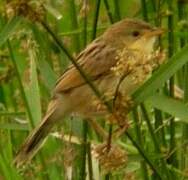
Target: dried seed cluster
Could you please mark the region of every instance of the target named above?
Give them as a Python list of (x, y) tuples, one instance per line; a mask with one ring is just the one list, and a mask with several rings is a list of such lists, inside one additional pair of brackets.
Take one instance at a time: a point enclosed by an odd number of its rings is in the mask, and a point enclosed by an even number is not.
[(112, 124), (117, 124), (121, 127), (127, 126), (128, 127), (127, 115), (133, 104), (133, 101), (132, 101), (130, 96), (122, 95), (123, 94), (119, 92), (114, 101), (113, 112), (112, 114), (108, 114), (106, 119)]
[(110, 171), (118, 169), (125, 166), (126, 166), (127, 162), (127, 155), (125, 151), (121, 149), (118, 145), (112, 144), (111, 145), (110, 150), (106, 143), (102, 143), (104, 144), (100, 144), (95, 147), (94, 146), (93, 153), (94, 155), (98, 160), (100, 164), (104, 171), (105, 172), (112, 172)]
[(12, 1), (6, 5), (6, 12), (8, 16), (8, 17), (19, 16), (21, 15), (22, 16), (27, 18), (32, 21), (41, 21), (39, 20), (43, 19), (45, 11), (44, 12), (44, 7), (42, 6), (43, 2), (43, 0), (38, 0), (40, 1), (34, 0), (14, 0)]

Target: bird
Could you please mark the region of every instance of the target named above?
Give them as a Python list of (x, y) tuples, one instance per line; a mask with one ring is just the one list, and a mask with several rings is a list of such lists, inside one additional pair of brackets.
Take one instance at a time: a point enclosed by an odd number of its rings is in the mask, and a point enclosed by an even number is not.
[[(121, 53), (126, 49), (128, 53), (133, 54), (133, 56), (135, 51), (137, 55), (133, 57), (140, 61), (141, 54), (145, 54), (149, 56), (153, 51), (157, 37), (161, 35), (163, 32), (162, 28), (156, 27), (144, 21), (130, 18), (126, 18), (113, 24), (101, 35), (94, 40), (82, 51), (77, 55), (76, 60), (79, 66), (102, 95), (109, 92), (113, 95), (117, 90), (117, 86), (119, 86), (118, 91), (129, 95), (135, 91), (139, 87), (141, 83), (134, 83), (132, 72), (127, 73), (127, 68), (123, 68), (123, 72), (124, 76), (123, 81), (121, 75), (117, 76), (113, 71), (117, 66), (120, 59), (124, 61), (134, 61), (125, 54), (120, 58)], [(105, 110), (100, 110), (96, 108), (93, 102), (95, 98), (97, 98), (95, 94), (83, 77), (74, 65), (70, 65), (60, 77), (57, 82), (52, 93), (53, 94), (44, 117), (38, 125), (31, 132), (16, 154), (13, 162), (16, 167), (20, 167), (30, 161), (38, 151), (45, 141), (48, 135), (52, 130), (54, 126), (64, 119), (64, 117), (73, 114), (79, 115), (82, 117), (94, 117), (99, 114), (102, 115), (106, 113)], [(142, 65), (141, 63), (139, 67), (141, 69)], [(121, 84), (119, 84), (121, 78)]]

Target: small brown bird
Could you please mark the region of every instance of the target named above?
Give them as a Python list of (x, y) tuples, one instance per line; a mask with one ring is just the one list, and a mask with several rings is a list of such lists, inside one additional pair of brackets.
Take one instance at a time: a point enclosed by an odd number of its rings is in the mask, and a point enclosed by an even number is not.
[[(136, 77), (140, 77), (134, 75), (134, 67), (130, 68), (130, 64), (136, 60), (138, 70), (145, 68), (144, 63), (139, 62), (150, 55), (153, 50), (156, 37), (160, 35), (163, 31), (158, 28), (156, 28), (145, 22), (131, 19), (125, 19), (114, 24), (109, 28), (99, 37), (87, 46), (77, 57), (77, 61), (86, 74), (91, 80), (101, 94), (105, 94), (109, 92), (113, 95), (116, 91), (121, 78), (124, 76), (118, 89), (119, 92), (124, 94), (131, 95), (140, 85), (143, 81), (140, 83), (134, 83)], [(95, 95), (91, 89), (82, 77), (77, 69), (72, 64), (58, 80), (54, 90), (52, 99), (49, 104), (47, 112), (40, 124), (33, 130), (19, 150), (14, 160), (14, 165), (19, 166), (29, 161), (36, 153), (55, 124), (56, 124), (67, 115), (73, 114), (77, 114), (85, 117), (89, 117), (105, 113), (105, 112), (97, 109), (93, 103)], [(121, 64), (127, 64), (123, 62), (129, 62), (129, 67), (127, 66), (121, 69)], [(122, 69), (124, 70), (117, 75), (114, 71), (115, 70)], [(129, 53), (122, 53), (127, 52)]]

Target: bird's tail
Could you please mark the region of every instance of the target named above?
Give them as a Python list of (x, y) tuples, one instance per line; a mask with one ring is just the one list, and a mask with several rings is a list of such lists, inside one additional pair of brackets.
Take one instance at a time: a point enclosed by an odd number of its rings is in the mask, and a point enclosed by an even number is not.
[(28, 162), (32, 159), (32, 158), (37, 152), (45, 141), (46, 138), (52, 128), (57, 122), (57, 121), (61, 116), (56, 115), (59, 113), (57, 112), (58, 106), (58, 102), (56, 101), (50, 103), (48, 110), (46, 115), (41, 122), (31, 133), (27, 138), (23, 145), (22, 145), (15, 158), (13, 162), (13, 164), (17, 167), (19, 167)]

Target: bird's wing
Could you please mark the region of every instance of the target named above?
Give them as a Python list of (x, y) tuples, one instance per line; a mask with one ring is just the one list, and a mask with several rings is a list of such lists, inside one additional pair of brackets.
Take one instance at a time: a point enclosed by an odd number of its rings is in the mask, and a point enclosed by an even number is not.
[[(99, 39), (97, 39), (92, 43), (83, 51), (78, 55), (77, 60), (78, 63), (88, 77), (92, 80), (96, 80), (98, 77), (110, 72), (111, 67), (115, 65), (117, 61), (115, 57), (116, 55), (116, 49), (108, 46)], [(73, 88), (80, 86), (86, 83), (85, 82), (85, 81), (81, 76), (78, 70), (72, 65), (71, 65), (58, 80), (55, 88), (55, 92), (64, 92), (72, 89)]]

